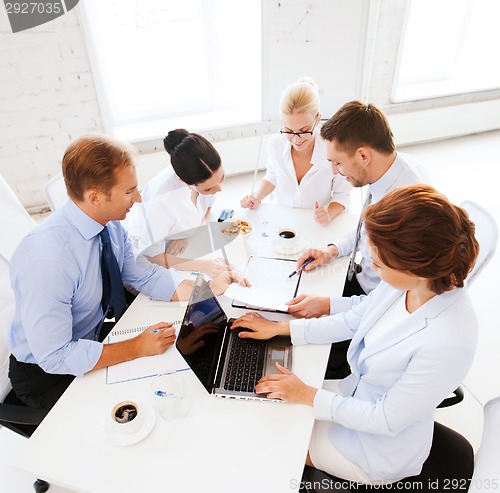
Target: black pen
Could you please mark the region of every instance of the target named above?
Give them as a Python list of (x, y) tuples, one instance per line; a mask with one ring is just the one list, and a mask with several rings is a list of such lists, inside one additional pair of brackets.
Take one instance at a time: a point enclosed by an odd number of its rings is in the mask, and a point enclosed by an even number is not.
[[(300, 271), (307, 265), (313, 261), (314, 260), (316, 260), (312, 257), (309, 257), (302, 265), (299, 270)], [(295, 270), (289, 275), (289, 279), (290, 278), (297, 274), (297, 271)]]

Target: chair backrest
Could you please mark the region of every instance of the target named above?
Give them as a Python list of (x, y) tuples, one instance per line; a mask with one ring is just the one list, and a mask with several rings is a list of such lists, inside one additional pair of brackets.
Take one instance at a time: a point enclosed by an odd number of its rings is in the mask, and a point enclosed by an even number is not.
[(0, 216), (0, 229), (2, 233), (0, 240), (0, 403), (11, 388), (8, 376), (8, 360), (10, 352), (7, 345), (7, 334), (14, 312), (14, 295), (10, 286), (9, 269), (10, 260), (21, 239), (35, 227), (36, 223), (27, 212), (13, 191), (0, 175), (0, 208), (2, 212)]
[(46, 184), (44, 188), (44, 193), (49, 205), (51, 210), (54, 211), (61, 207), (64, 204), (68, 197), (66, 188), (62, 172), (59, 172), (50, 179)]
[(470, 286), (494, 255), (497, 247), (499, 232), (496, 222), (492, 215), (486, 210), (474, 202), (468, 200), (461, 203), (460, 206), (468, 212), (470, 218), (474, 223), (476, 227), (475, 235), (480, 247), (479, 254), (475, 265), (466, 280), (467, 286)]
[(2, 234), (0, 241), (0, 253), (8, 263), (22, 238), (36, 226), (36, 222), (27, 212), (13, 191), (1, 175), (0, 178), (0, 208), (1, 212), (0, 219), (0, 227)]
[(9, 272), (9, 264), (4, 257), (0, 254), (0, 402), (2, 402), (10, 390), (11, 386), (8, 374), (9, 357), (10, 353), (7, 342), (7, 335), (14, 313), (15, 304), (13, 292), (10, 285)]
[(487, 402), (483, 409), (484, 417), (484, 423), (481, 443), (475, 458), (474, 472), (472, 478), (469, 489), (469, 493), (476, 493), (483, 492), (487, 488), (499, 488), (500, 482), (500, 396)]

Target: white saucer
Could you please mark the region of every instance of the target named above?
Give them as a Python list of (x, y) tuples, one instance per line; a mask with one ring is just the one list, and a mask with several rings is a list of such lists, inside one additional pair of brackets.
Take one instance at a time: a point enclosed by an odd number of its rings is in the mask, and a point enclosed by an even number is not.
[(305, 247), (305, 239), (299, 239), (293, 244), (287, 248), (283, 247), (278, 238), (273, 239), (273, 247), (276, 252), (280, 254), (287, 255), (293, 255), (297, 254), (302, 251)]
[(144, 422), (141, 428), (134, 432), (129, 434), (117, 433), (115, 429), (104, 426), (104, 433), (107, 440), (113, 445), (122, 446), (130, 445), (138, 442), (145, 438), (152, 430), (156, 421), (156, 413), (152, 405), (146, 402), (141, 404), (144, 415)]

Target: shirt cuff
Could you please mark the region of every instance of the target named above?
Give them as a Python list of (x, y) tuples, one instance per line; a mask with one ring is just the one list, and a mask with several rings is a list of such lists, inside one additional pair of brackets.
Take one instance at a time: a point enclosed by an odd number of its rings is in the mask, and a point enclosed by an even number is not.
[(305, 339), (305, 319), (298, 319), (296, 320), (292, 320), (289, 322), (290, 328), (290, 335), (292, 342), (293, 346), (304, 345), (308, 343)]
[(334, 242), (333, 244), (337, 247), (338, 253), (338, 257), (344, 256), (350, 254), (352, 251), (353, 247), (351, 242), (349, 238), (341, 238), (341, 239)]
[(313, 411), (315, 419), (323, 421), (333, 421), (332, 408), (332, 402), (337, 394), (323, 389), (319, 389), (316, 394), (313, 403)]
[(68, 370), (61, 368), (56, 372), (64, 374), (67, 373), (80, 377), (94, 368), (102, 354), (103, 348), (103, 344), (98, 342), (85, 339), (81, 339), (76, 342), (73, 350), (68, 354), (64, 360), (64, 364)]

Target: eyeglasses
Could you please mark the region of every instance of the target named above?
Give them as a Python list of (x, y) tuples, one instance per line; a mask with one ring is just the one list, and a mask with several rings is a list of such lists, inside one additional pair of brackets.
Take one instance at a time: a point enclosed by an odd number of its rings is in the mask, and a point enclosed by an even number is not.
[(316, 126), (316, 124), (315, 124), (310, 131), (295, 132), (280, 130), (281, 135), (285, 135), (289, 139), (291, 139), (296, 136), (300, 138), (306, 138), (311, 136), (314, 134), (314, 130)]

